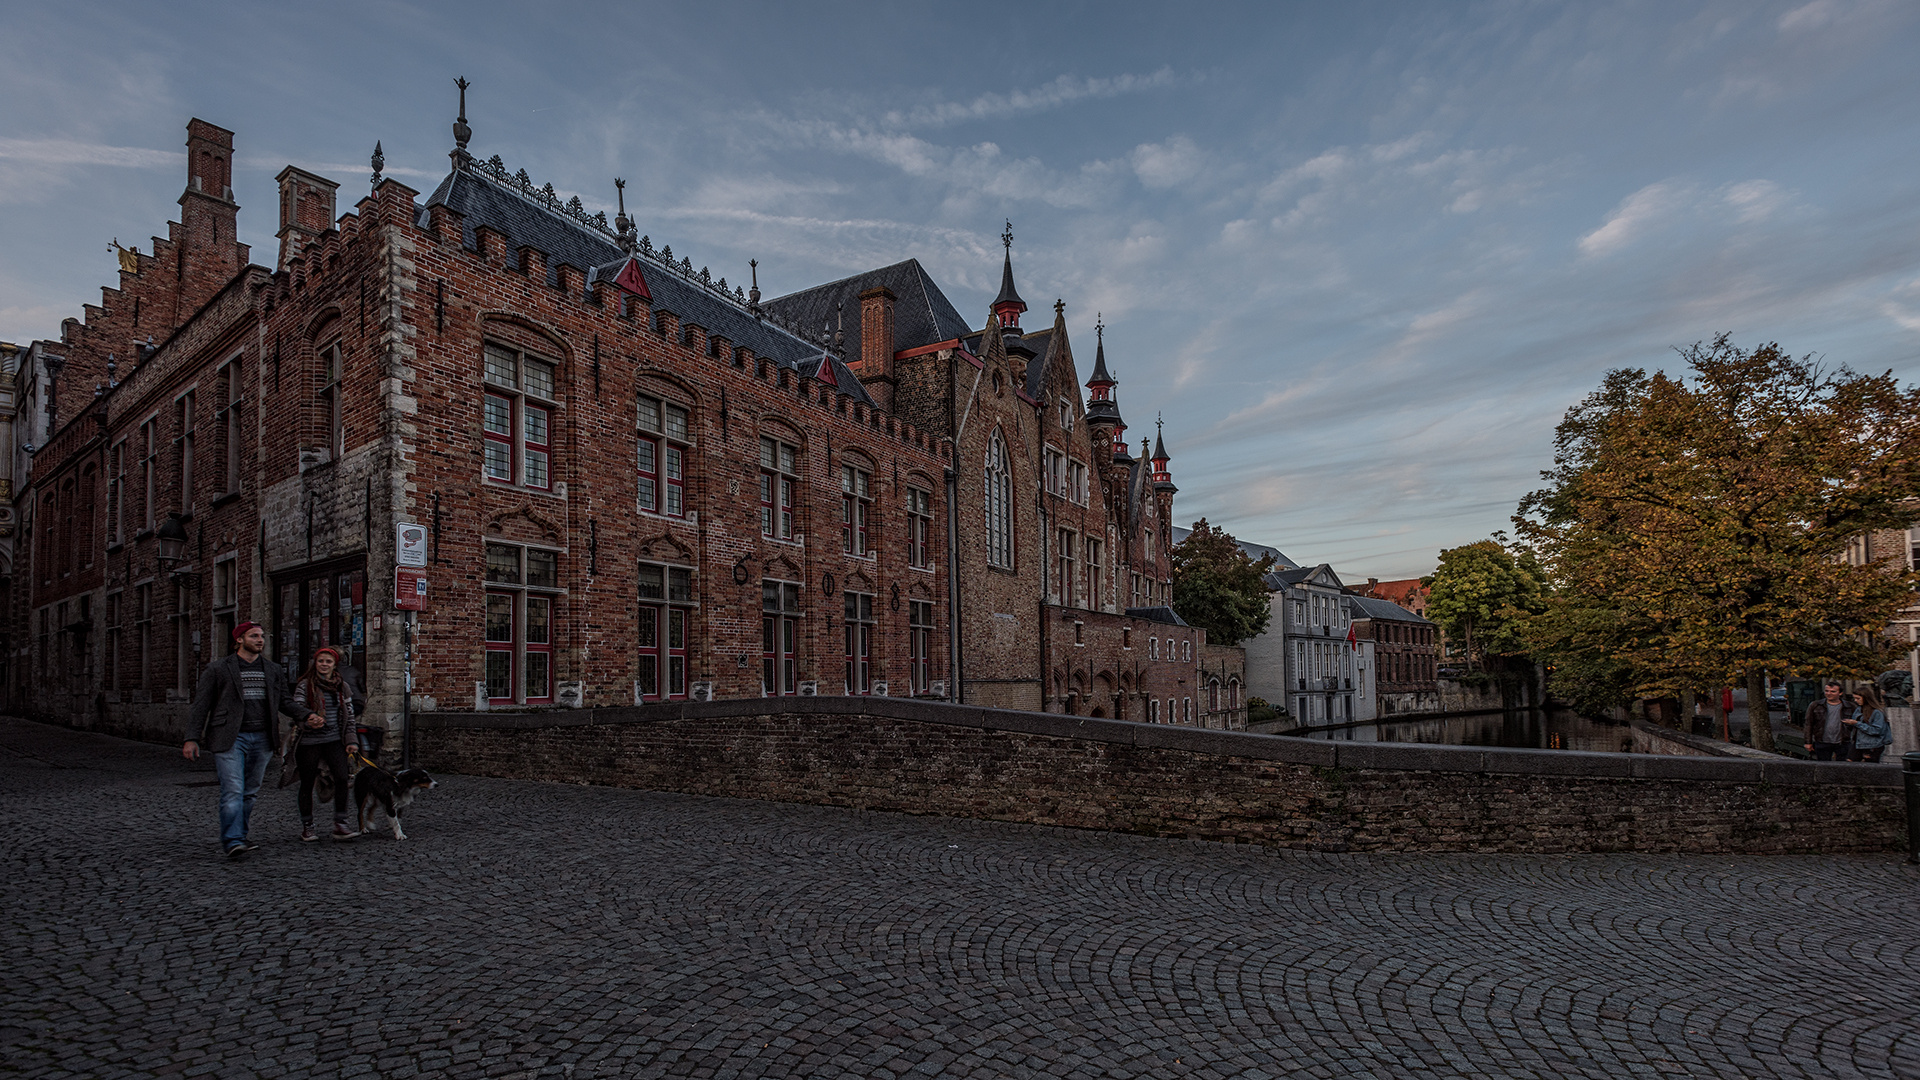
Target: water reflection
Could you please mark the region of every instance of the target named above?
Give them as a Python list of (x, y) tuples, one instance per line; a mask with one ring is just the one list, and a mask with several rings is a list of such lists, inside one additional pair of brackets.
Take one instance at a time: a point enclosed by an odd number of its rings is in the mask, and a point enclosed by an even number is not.
[(1287, 734), (1339, 741), (1412, 743), (1611, 752), (1675, 752), (1670, 748), (1646, 745), (1646, 738), (1629, 725), (1585, 717), (1564, 709), (1526, 709), (1495, 713), (1375, 721)]

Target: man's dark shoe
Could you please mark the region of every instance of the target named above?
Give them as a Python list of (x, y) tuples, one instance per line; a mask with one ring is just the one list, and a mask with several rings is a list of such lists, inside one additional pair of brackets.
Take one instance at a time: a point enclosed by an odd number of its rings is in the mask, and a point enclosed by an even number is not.
[(241, 842), (237, 842), (228, 846), (225, 850), (225, 855), (228, 860), (238, 860), (244, 857), (248, 849), (247, 845)]

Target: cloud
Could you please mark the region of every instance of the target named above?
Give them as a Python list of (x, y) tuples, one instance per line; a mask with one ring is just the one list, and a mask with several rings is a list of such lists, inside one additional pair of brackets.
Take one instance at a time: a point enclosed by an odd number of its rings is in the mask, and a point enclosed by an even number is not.
[(1687, 199), (1689, 192), (1686, 186), (1673, 181), (1661, 181), (1642, 188), (1623, 200), (1601, 226), (1581, 238), (1577, 244), (1582, 254), (1594, 257), (1605, 256), (1626, 246), (1655, 223), (1667, 217)]
[(59, 139), (28, 139), (0, 137), (0, 159), (32, 165), (144, 168), (179, 168), (186, 158), (185, 152), (118, 146)]
[(1839, 0), (1815, 0), (1782, 14), (1776, 24), (1779, 31), (1784, 34), (1812, 31), (1827, 25), (1842, 14), (1842, 6)]
[(1109, 98), (1173, 85), (1176, 80), (1171, 68), (1163, 67), (1147, 75), (1126, 74), (1104, 78), (1079, 78), (1064, 74), (1035, 89), (982, 94), (967, 102), (946, 102), (903, 110), (888, 111), (881, 119), (886, 126), (898, 128), (926, 128), (1048, 110), (1081, 101)]
[(1191, 139), (1183, 135), (1176, 135), (1158, 144), (1141, 144), (1132, 151), (1130, 158), (1133, 169), (1143, 185), (1151, 189), (1166, 189), (1183, 183), (1199, 173), (1202, 163), (1200, 151)]
[(1728, 185), (1720, 191), (1724, 202), (1736, 212), (1736, 219), (1743, 223), (1757, 221), (1770, 217), (1790, 201), (1790, 195), (1770, 180), (1755, 179)]

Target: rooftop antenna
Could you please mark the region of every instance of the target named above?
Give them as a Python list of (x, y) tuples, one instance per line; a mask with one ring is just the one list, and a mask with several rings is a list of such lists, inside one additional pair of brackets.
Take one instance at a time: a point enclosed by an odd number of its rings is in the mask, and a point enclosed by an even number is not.
[(452, 130), (456, 140), (456, 148), (452, 155), (457, 166), (464, 166), (473, 160), (466, 149), (472, 133), (465, 112), (465, 92), (472, 84), (463, 77), (457, 77), (456, 82), (459, 92), (459, 113)]
[(376, 187), (382, 182), (382, 176), (385, 160), (381, 142), (377, 139), (375, 148), (371, 158), (372, 173), (371, 180), (372, 185)]

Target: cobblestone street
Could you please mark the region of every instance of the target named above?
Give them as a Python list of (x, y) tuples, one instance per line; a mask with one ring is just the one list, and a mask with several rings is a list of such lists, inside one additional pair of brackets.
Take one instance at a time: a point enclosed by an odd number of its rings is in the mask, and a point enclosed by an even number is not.
[(1897, 858), (1566, 857), (1309, 855), (1228, 845), (608, 789), (447, 777), (408, 814), (408, 837), (300, 844), (293, 790), (263, 790), (251, 857), (233, 864), (217, 858), (214, 773), (167, 748), (0, 719), (0, 804), (9, 941), (0, 964), (0, 1073), (32, 1077), (1170, 1077), (1890, 1077), (1920, 1077), (1920, 875)]

